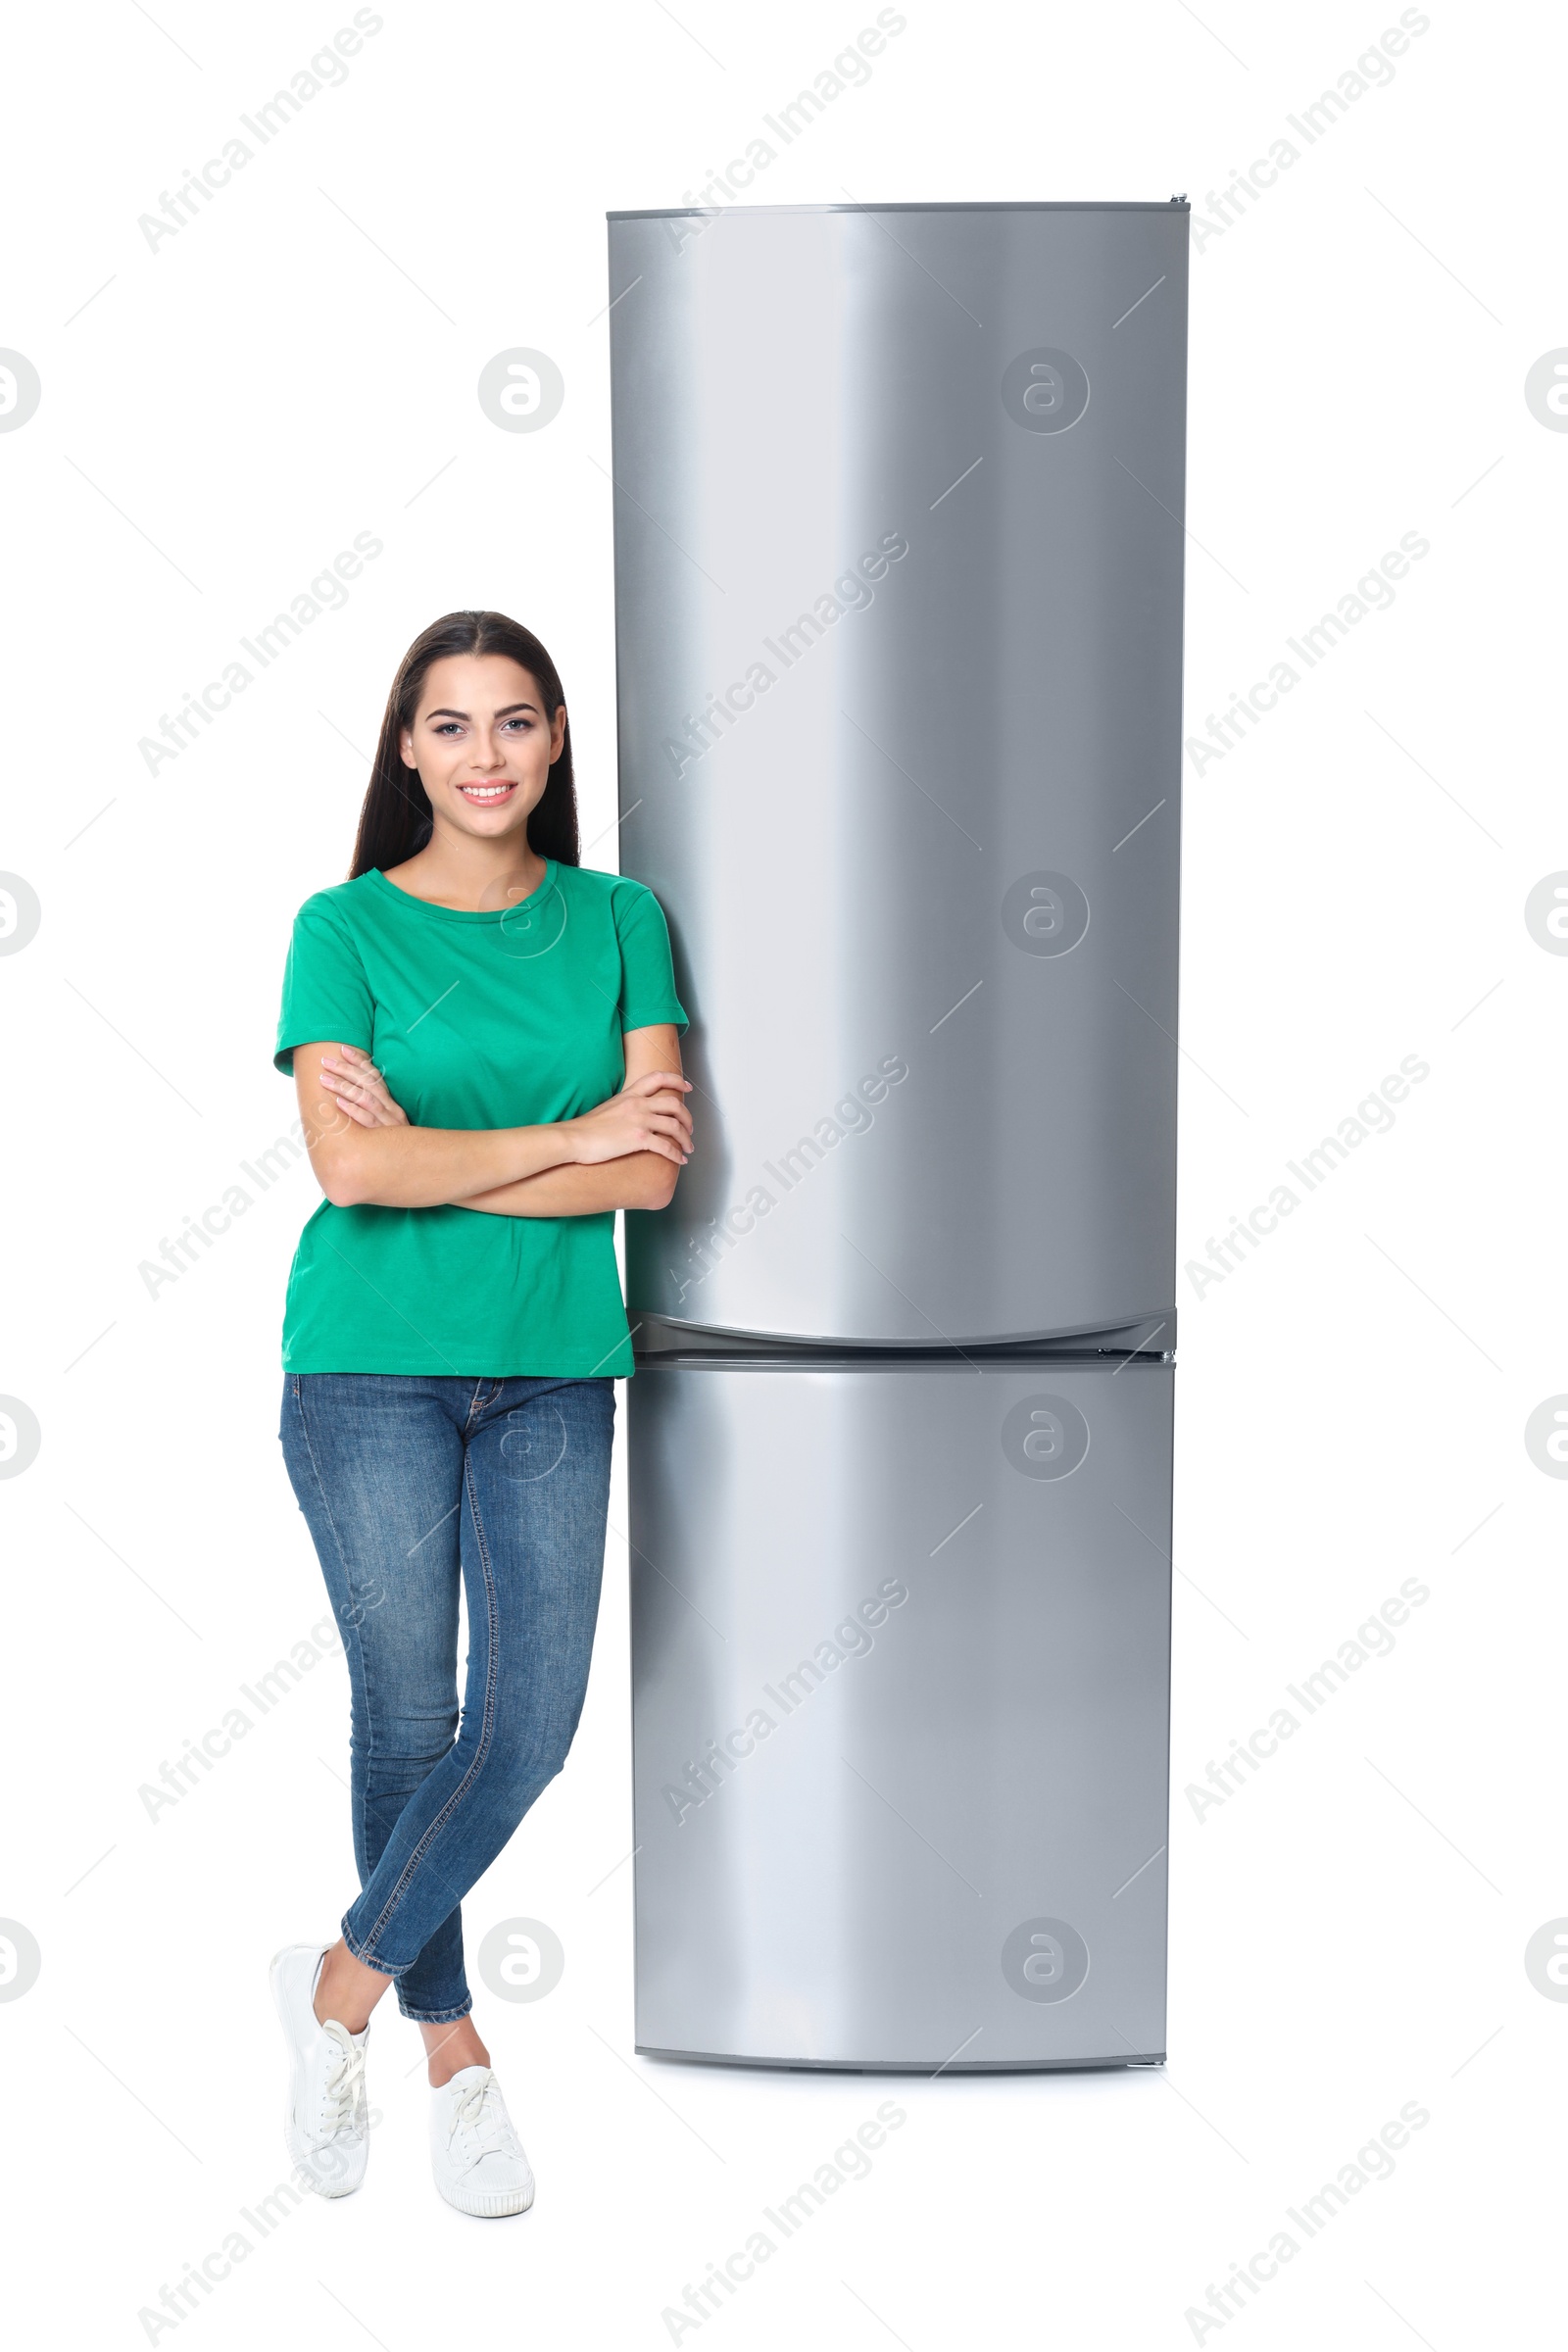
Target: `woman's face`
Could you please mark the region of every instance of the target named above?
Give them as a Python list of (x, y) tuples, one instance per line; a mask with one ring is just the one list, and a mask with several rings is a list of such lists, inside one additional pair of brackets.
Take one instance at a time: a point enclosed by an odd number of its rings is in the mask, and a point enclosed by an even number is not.
[(403, 763), (417, 770), (437, 822), (471, 838), (493, 840), (516, 835), (518, 851), (524, 846), (526, 819), (544, 794), (550, 765), (561, 752), (566, 720), (564, 706), (549, 722), (538, 682), (510, 657), (463, 655), (434, 662), (425, 675), (414, 723), (401, 732)]

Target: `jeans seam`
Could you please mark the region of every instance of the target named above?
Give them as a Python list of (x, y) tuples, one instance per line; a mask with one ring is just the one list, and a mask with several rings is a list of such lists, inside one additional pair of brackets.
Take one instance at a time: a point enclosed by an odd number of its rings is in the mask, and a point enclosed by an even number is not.
[[(355, 1802), (351, 1787), (351, 1823), (356, 1850), (362, 1852), (366, 1849), (365, 1804), (374, 1759), (374, 1709), (371, 1701), (369, 1676), (359, 1623), (345, 1629), (345, 1656), (349, 1655), (346, 1633), (352, 1631), (355, 1643), (354, 1659), (364, 1692), (365, 1748), (359, 1801)], [(299, 1427), (325, 1520), (330, 1528), (346, 1592), (354, 1593), (354, 1580), (312, 1443), (299, 1387), (299, 1375), (293, 1375)]]
[(352, 1956), (363, 1965), (397, 1981), (417, 1965), (419, 1954), (407, 1963), (392, 1963), (374, 1955), (371, 1944), (362, 1944), (349, 1926), (349, 1915), (345, 1914), (339, 1925), (343, 1939)]
[(411, 2021), (425, 2024), (435, 2024), (457, 2022), (471, 2013), (472, 2001), (471, 1993), (462, 2009), (431, 2012), (403, 2006), (400, 1991), (399, 1996), (400, 2013)]
[(473, 1761), (438, 1816), (427, 1827), (403, 1869), (368, 1936), (367, 1953), (355, 1955), (382, 1973), (397, 1975), (405, 1971), (385, 1968), (381, 1962), (368, 1956), (378, 1936), (385, 1932), (405, 1894), (412, 1878), (431, 1844), (467, 1794), (486, 1761), (493, 1735), (499, 1647), (498, 1610), (492, 1570), (472, 1471), (471, 1456), (465, 1450), (464, 1484), (474, 1522), (479, 1562), (486, 1595), (487, 1646), (487, 1672), (479, 1740)]

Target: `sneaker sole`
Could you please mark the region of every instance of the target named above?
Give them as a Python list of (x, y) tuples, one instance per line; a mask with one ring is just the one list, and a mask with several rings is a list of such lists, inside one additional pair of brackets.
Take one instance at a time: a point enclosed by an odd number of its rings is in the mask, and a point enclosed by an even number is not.
[(293, 2163), (308, 2176), (313, 2192), (332, 2200), (354, 2193), (362, 2184), (361, 2180), (330, 2186), (315, 2179), (306, 2143), (297, 2124), (297, 2094), (300, 2077), (300, 2061), (281, 1978), (281, 1964), (295, 1947), (285, 1947), (276, 1954), (270, 1965), (270, 1986), (273, 2004), (289, 2054), (289, 2075), (285, 2089), (284, 2136), (286, 2149)]
[(455, 2209), (473, 2218), (505, 2218), (528, 2211), (534, 2199), (535, 2187), (531, 2180), (525, 2192), (515, 2191), (482, 2194), (447, 2187), (437, 2179), (438, 2194)]

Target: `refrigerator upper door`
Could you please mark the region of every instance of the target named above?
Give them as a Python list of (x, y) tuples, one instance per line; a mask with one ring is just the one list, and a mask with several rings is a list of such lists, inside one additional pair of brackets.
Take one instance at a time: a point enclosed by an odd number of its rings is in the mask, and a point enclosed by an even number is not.
[(687, 1012), (697, 1149), (668, 1210), (628, 1219), (629, 1304), (694, 1326), (889, 1347), (1039, 1337), (1162, 1320), (1174, 1301), (1174, 1166), (1187, 208), (957, 206), (613, 217), (610, 232), (621, 866), (654, 887), (669, 919)]
[(1164, 2055), (1172, 1366), (1155, 1362), (1010, 1364), (1005, 1370), (908, 1358), (818, 1369), (710, 1364), (639, 1369), (630, 1423), (638, 2046), (649, 2051), (795, 2065), (973, 2068), (1131, 2063)]

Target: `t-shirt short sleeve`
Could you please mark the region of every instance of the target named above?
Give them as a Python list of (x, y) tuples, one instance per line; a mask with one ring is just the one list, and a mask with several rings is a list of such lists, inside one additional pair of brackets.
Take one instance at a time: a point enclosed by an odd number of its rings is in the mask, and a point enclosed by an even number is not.
[(667, 1022), (683, 1029), (690, 1024), (676, 995), (669, 939), (664, 914), (653, 893), (642, 885), (631, 885), (615, 891), (615, 921), (621, 956), (622, 977), (619, 1013), (621, 1032)]
[(373, 1002), (364, 963), (348, 932), (323, 901), (323, 894), (307, 902), (296, 916), (285, 970), (273, 1066), (286, 1075), (291, 1072), (294, 1046), (318, 1041), (352, 1045), (368, 1052), (372, 1045)]

